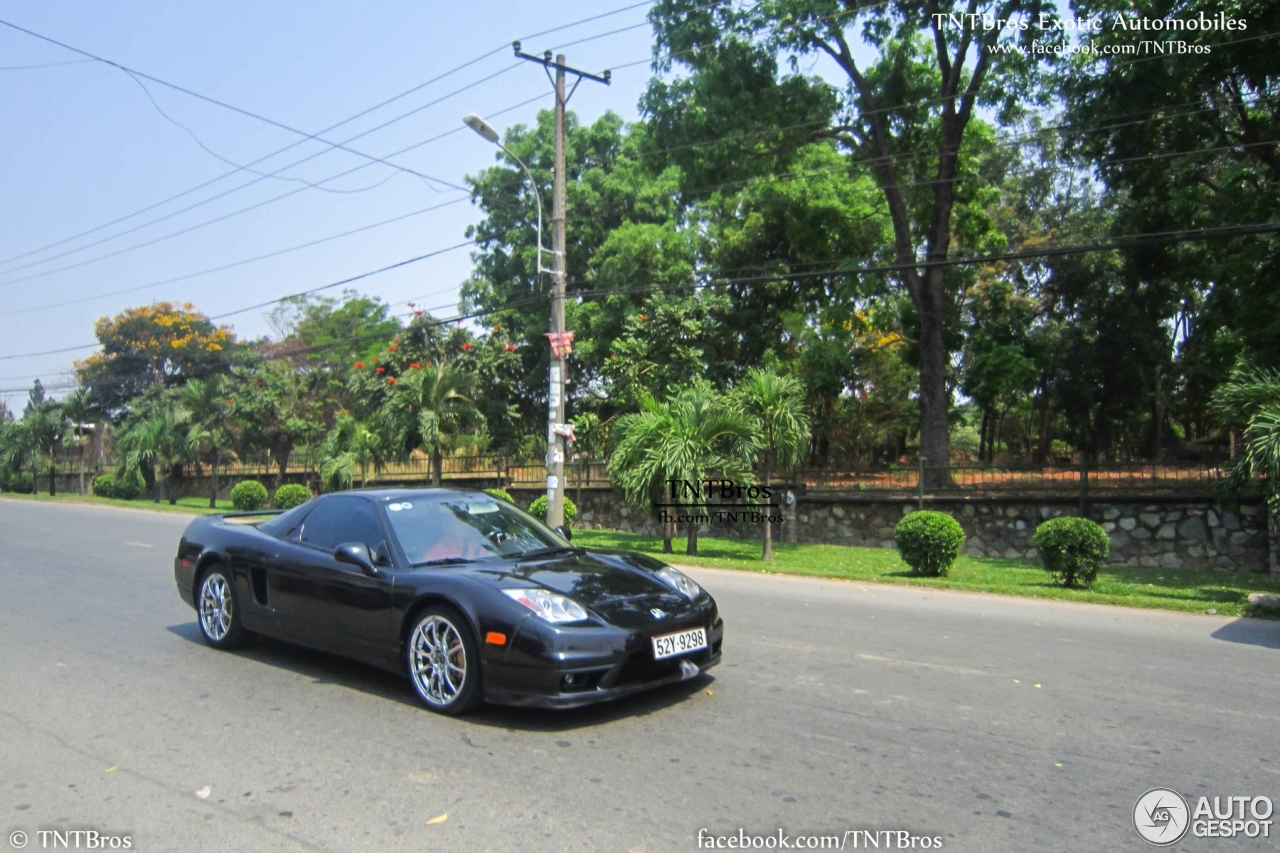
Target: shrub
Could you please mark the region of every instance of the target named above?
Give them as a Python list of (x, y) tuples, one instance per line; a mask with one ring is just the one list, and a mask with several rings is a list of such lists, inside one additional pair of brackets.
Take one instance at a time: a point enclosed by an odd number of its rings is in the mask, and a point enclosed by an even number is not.
[(932, 576), (945, 576), (959, 553), (966, 537), (958, 521), (946, 513), (931, 511), (918, 511), (903, 517), (896, 526), (894, 532), (894, 542), (902, 560), (912, 568), (913, 573)]
[(1090, 585), (1096, 577), (1099, 567), (1109, 554), (1110, 548), (1109, 538), (1099, 525), (1087, 519), (1076, 517), (1065, 516), (1047, 520), (1036, 529), (1033, 539), (1045, 568), (1062, 586)]
[(268, 493), (265, 487), (259, 482), (255, 480), (244, 480), (233, 487), (230, 493), (231, 500), (236, 509), (243, 511), (251, 511), (259, 509), (267, 503)]
[(513, 498), (506, 490), (499, 488), (490, 488), (482, 490), (492, 497), (514, 504), (515, 502)]
[(132, 476), (107, 473), (99, 476), (92, 482), (92, 492), (98, 496), (118, 499), (133, 500), (140, 496), (142, 487), (136, 476)]
[(274, 506), (278, 509), (290, 509), (300, 505), (310, 500), (312, 496), (308, 487), (300, 484), (284, 484), (277, 489), (274, 496)]
[(92, 491), (97, 496), (110, 498), (115, 496), (114, 492), (116, 484), (116, 478), (114, 474), (110, 473), (99, 475), (92, 483)]
[(0, 474), (0, 491), (6, 491), (23, 494), (31, 494), (34, 490), (34, 481), (32, 472), (22, 471), (11, 471)]
[[(548, 502), (546, 495), (542, 495), (533, 501), (528, 510), (530, 514), (546, 522), (546, 517)], [(564, 517), (566, 525), (571, 527), (574, 519), (576, 518), (577, 512), (576, 506), (568, 496), (564, 497)]]

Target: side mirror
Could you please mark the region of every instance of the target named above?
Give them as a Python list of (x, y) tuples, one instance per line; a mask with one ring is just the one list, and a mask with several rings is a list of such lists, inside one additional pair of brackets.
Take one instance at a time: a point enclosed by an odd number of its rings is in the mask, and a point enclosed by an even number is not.
[(335, 550), (334, 557), (338, 562), (356, 566), (366, 575), (375, 576), (377, 572), (371, 552), (366, 544), (357, 542), (340, 544)]
[(553, 531), (567, 541), (572, 541), (572, 534), (568, 525), (561, 524), (556, 526)]

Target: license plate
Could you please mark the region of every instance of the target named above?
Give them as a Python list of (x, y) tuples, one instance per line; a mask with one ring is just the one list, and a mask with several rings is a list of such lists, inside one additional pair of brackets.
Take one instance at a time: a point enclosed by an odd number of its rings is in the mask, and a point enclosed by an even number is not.
[(659, 660), (707, 648), (706, 631), (703, 627), (652, 638), (654, 659)]

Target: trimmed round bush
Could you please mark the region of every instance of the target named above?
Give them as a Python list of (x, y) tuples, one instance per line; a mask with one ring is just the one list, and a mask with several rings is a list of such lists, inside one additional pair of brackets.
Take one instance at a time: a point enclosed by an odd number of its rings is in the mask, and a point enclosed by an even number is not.
[[(547, 513), (548, 501), (546, 495), (542, 495), (533, 501), (528, 510), (529, 513), (545, 522)], [(577, 514), (577, 508), (573, 501), (567, 496), (564, 497), (564, 514), (565, 524), (571, 527), (574, 520)]]
[(514, 504), (515, 502), (512, 496), (506, 490), (499, 488), (488, 488), (483, 490), (484, 492), (492, 497)]
[(297, 484), (284, 484), (277, 489), (274, 496), (274, 504), (277, 509), (290, 509), (306, 502), (312, 498), (310, 490), (305, 485)]
[(1057, 582), (1067, 587), (1080, 585), (1087, 586), (1095, 580), (1099, 568), (1110, 552), (1110, 541), (1104, 530), (1095, 522), (1080, 517), (1064, 516), (1047, 520), (1036, 528), (1033, 540), (1045, 568)]
[(902, 560), (917, 574), (931, 576), (945, 576), (959, 553), (965, 539), (961, 525), (949, 514), (933, 511), (918, 511), (903, 517), (896, 526), (894, 532), (894, 542)]
[(231, 500), (236, 509), (243, 511), (251, 511), (259, 509), (266, 505), (268, 497), (267, 489), (263, 484), (255, 480), (244, 480), (234, 486), (230, 493)]

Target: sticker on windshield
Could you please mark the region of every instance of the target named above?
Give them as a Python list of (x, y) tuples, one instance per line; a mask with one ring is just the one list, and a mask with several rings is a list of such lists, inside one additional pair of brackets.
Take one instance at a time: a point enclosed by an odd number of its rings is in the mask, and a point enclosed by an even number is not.
[(468, 513), (473, 515), (491, 513), (500, 511), (497, 503), (469, 503), (467, 506)]
[(393, 503), (388, 505), (388, 511), (398, 511), (412, 509), (412, 504), (405, 502), (403, 503)]

